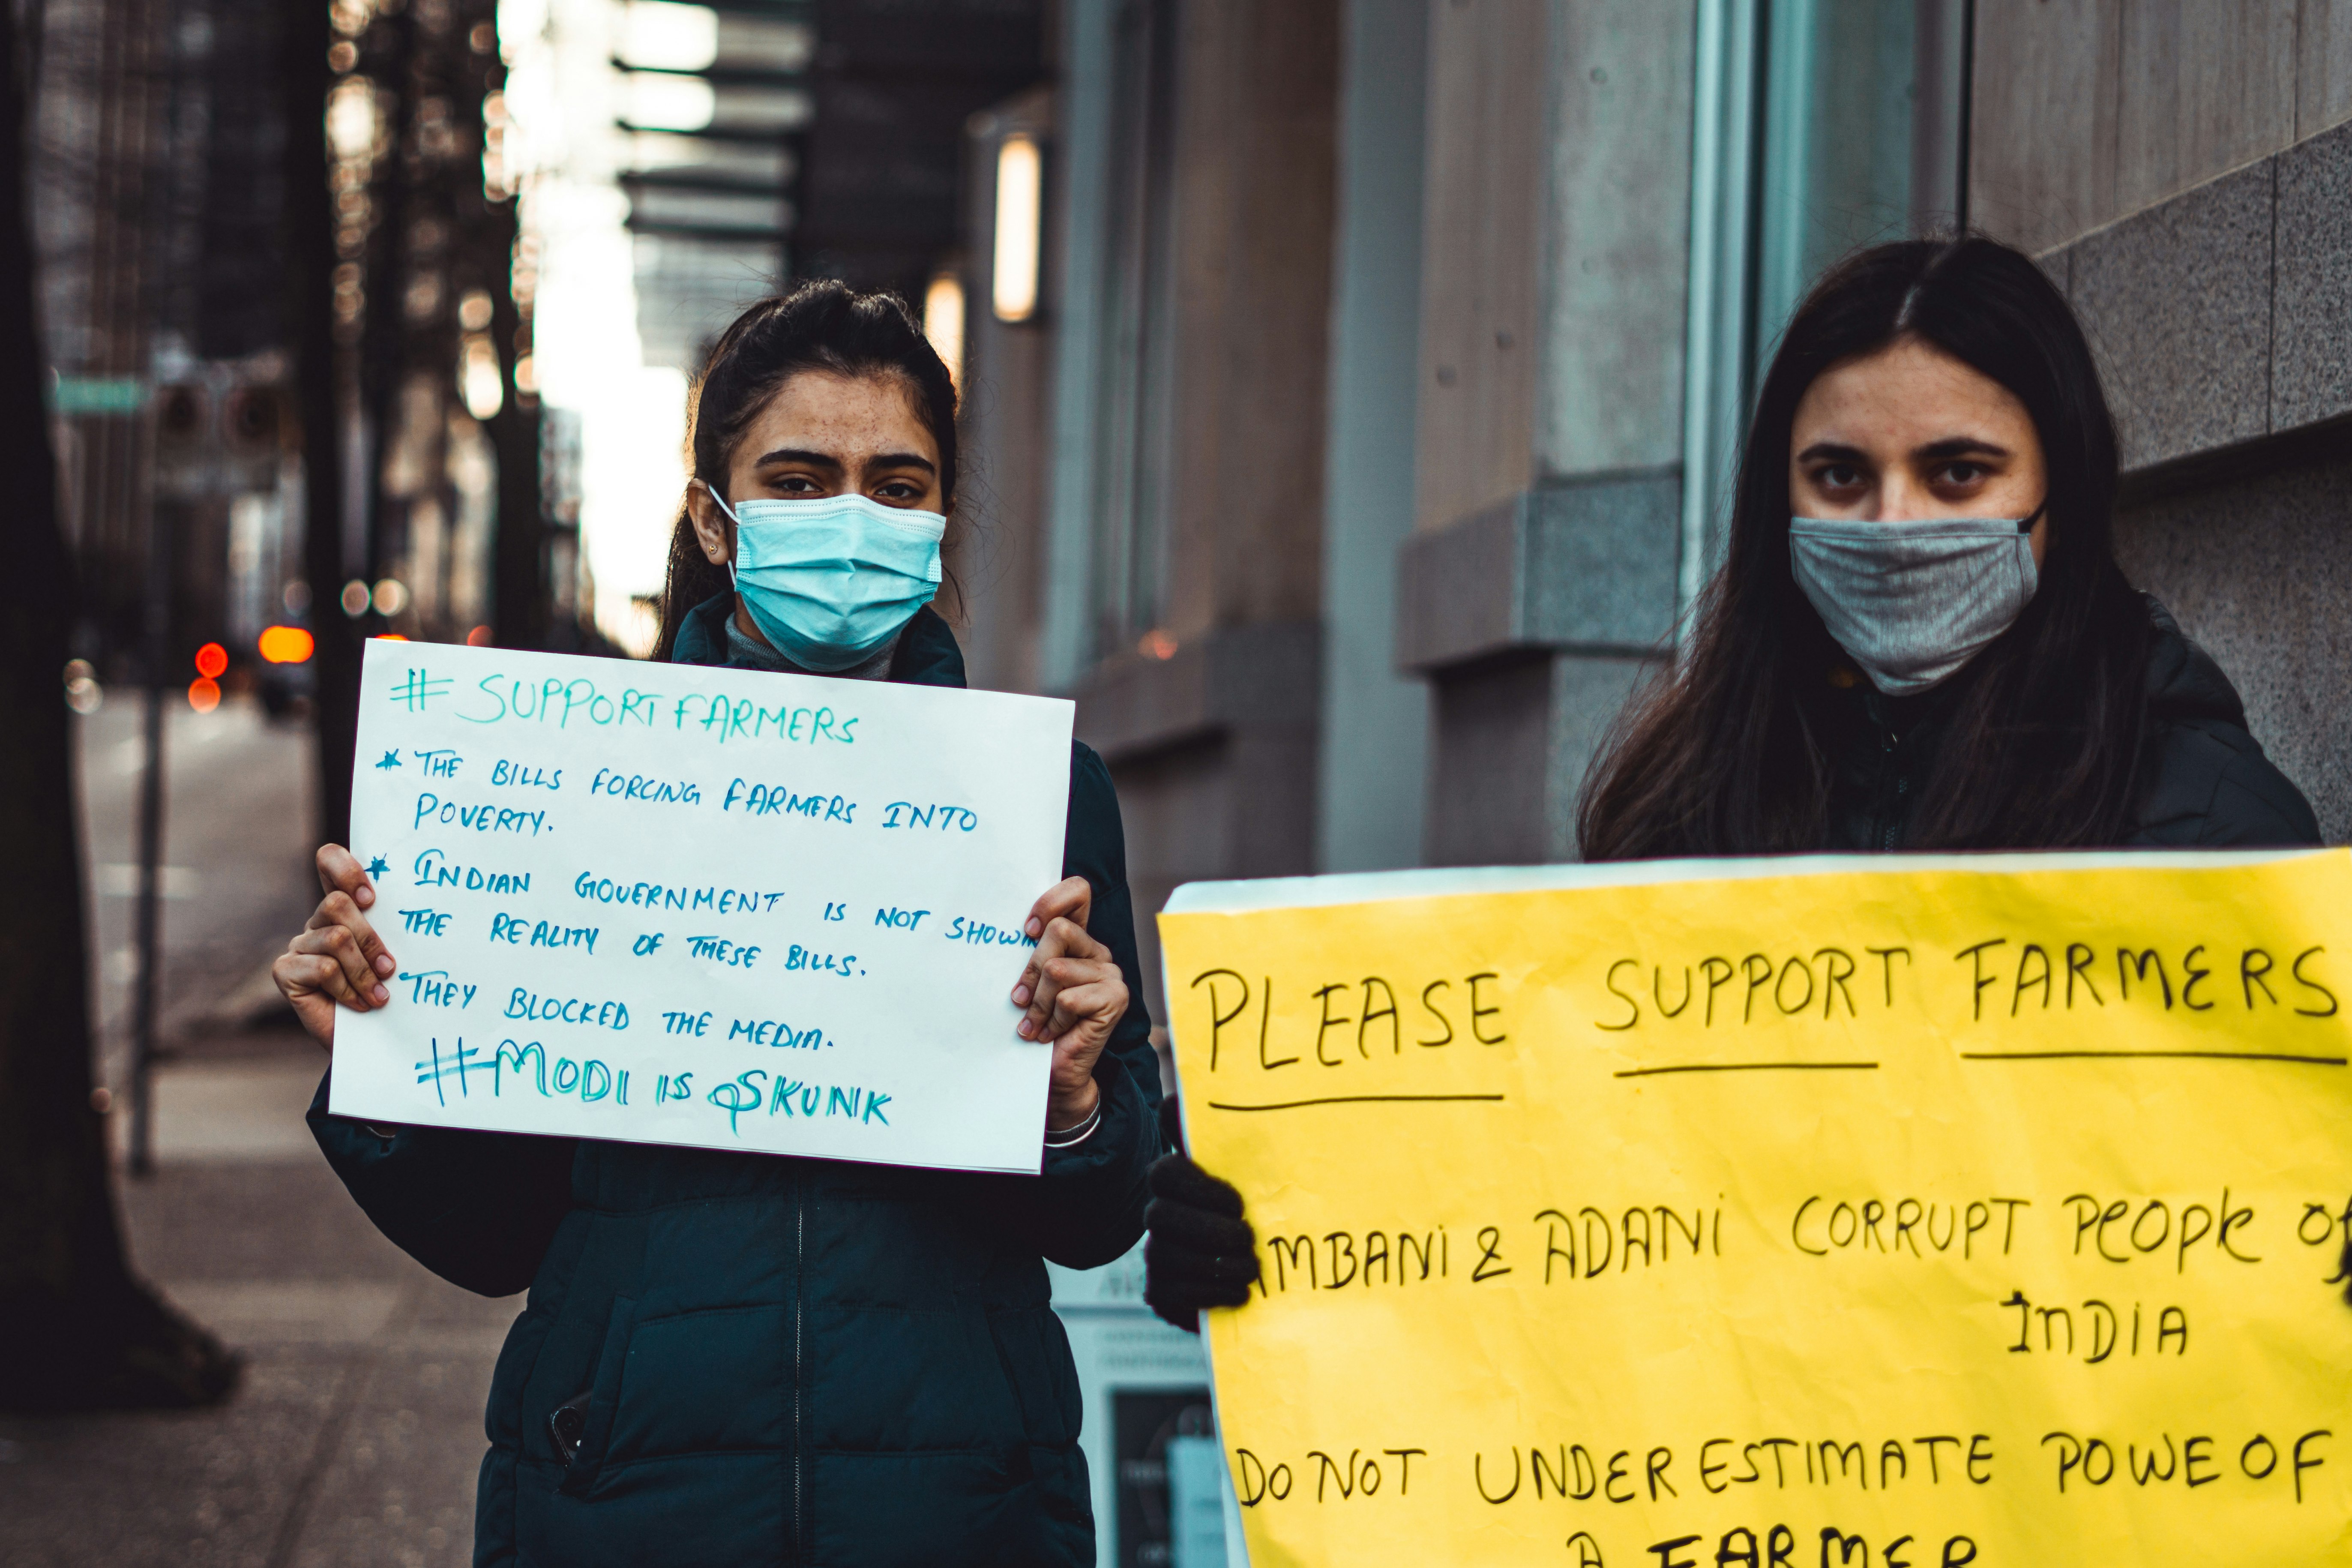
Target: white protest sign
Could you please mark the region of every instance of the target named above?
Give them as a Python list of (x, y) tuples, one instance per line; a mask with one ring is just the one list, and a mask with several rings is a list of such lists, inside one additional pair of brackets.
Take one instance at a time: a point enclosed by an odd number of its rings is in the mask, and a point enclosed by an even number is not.
[(1031, 903), (1061, 875), (1072, 719), (1068, 701), (903, 685), (373, 639), (365, 646), (351, 843), (379, 892), (369, 917), (400, 964), (384, 1008), (338, 1016), (331, 1110), (366, 1119), (1033, 1174), (1040, 1168), (1050, 1050), (1017, 1037), (1010, 993), (1031, 945), (1022, 931)]

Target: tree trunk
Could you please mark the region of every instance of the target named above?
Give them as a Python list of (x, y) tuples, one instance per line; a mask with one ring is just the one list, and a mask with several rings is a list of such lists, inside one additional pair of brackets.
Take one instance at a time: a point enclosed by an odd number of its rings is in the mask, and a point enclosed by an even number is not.
[(93, 1108), (85, 925), (69, 722), (58, 683), (68, 653), (72, 569), (57, 515), (57, 483), (40, 391), (45, 364), (35, 323), (33, 254), (26, 211), (26, 76), (15, 6), (0, 5), (0, 471), (11, 476), (0, 519), (0, 883), (9, 893), (0, 903), (0, 1409), (200, 1405), (221, 1399), (236, 1383), (237, 1363), (216, 1342), (161, 1302), (129, 1272), (115, 1211), (101, 1119)]

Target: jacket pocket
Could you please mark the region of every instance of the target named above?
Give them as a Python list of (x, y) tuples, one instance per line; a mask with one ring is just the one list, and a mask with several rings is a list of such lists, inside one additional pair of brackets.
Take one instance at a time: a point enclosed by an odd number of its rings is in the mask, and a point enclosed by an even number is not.
[(567, 1410), (577, 1412), (578, 1439), (568, 1458), (561, 1490), (570, 1496), (584, 1496), (592, 1488), (604, 1463), (634, 1329), (636, 1300), (620, 1297), (614, 1300), (592, 1384), (586, 1394), (584, 1410), (580, 1409), (579, 1395), (546, 1414), (552, 1441), (558, 1443), (558, 1458), (564, 1458), (556, 1425), (573, 1426), (561, 1414)]
[(1016, 1310), (988, 1314), (987, 1329), (1008, 1397), (1018, 1415), (1021, 1439), (1029, 1444), (1063, 1445), (1076, 1441), (1084, 1415), (1071, 1353), (1060, 1320), (1047, 1308)]

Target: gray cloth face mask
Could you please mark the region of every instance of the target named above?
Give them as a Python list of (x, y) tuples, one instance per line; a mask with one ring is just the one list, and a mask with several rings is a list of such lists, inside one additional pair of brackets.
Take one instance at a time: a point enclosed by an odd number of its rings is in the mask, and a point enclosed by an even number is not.
[(1791, 518), (1791, 563), (1795, 579), (1829, 632), (1879, 690), (1892, 697), (1925, 691), (1951, 676), (2017, 620), (2038, 590), (2038, 574), (2029, 535), (2042, 508), (2023, 519), (1936, 519), (1883, 521)]

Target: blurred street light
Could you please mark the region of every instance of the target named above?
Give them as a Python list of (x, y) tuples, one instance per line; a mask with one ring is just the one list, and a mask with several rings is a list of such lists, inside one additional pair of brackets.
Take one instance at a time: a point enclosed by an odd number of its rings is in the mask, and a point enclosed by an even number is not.
[(263, 629), (257, 640), (257, 651), (265, 661), (274, 664), (297, 664), (306, 662), (311, 658), (315, 645), (312, 634), (304, 628), (285, 625), (274, 625)]
[(98, 710), (103, 701), (103, 689), (95, 678), (94, 668), (87, 659), (76, 658), (68, 662), (64, 669), (65, 694), (68, 706), (75, 712), (87, 715)]
[(460, 381), (462, 395), (468, 413), (478, 421), (488, 421), (500, 411), (504, 399), (504, 382), (494, 344), (487, 333), (473, 333), (463, 340)]
[(923, 329), (927, 338), (946, 366), (952, 382), (960, 391), (963, 384), (962, 363), (965, 337), (965, 297), (962, 284), (956, 273), (945, 270), (933, 278), (926, 290), (923, 307)]
[(706, 130), (714, 122), (718, 99), (712, 84), (698, 77), (634, 70), (626, 78), (625, 118), (632, 126), (654, 130), (686, 132)]
[(326, 122), (331, 145), (338, 159), (356, 161), (374, 157), (382, 127), (374, 84), (365, 78), (350, 78), (340, 83), (329, 96)]
[(717, 60), (719, 50), (719, 16), (711, 7), (664, 0), (635, 0), (625, 8), (619, 57), (625, 65), (652, 69), (691, 72), (706, 69)]
[(210, 713), (219, 706), (222, 694), (217, 679), (227, 670), (228, 656), (226, 648), (217, 642), (207, 642), (197, 650), (194, 660), (197, 677), (188, 688), (188, 699), (191, 708), (198, 713)]
[(992, 299), (995, 318), (1008, 323), (1025, 322), (1034, 315), (1038, 295), (1043, 208), (1042, 158), (1037, 142), (1025, 134), (1015, 134), (1003, 141), (998, 152)]

